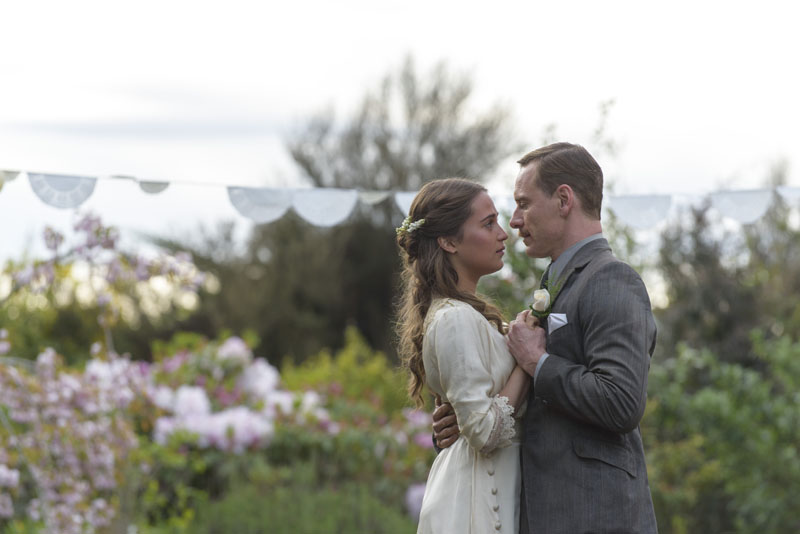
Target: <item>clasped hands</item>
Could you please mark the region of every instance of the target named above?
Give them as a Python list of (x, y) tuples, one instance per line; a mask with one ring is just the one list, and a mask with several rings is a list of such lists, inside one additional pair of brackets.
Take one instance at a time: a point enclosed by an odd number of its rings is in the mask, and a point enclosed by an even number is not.
[[(546, 351), (546, 333), (539, 325), (538, 319), (528, 310), (523, 310), (509, 324), (506, 340), (510, 352), (520, 366), (528, 375), (533, 376), (539, 360)], [(441, 398), (436, 394), (433, 416), (433, 436), (435, 445), (440, 449), (445, 449), (454, 443), (458, 438), (460, 434), (455, 413), (450, 403), (443, 403)]]

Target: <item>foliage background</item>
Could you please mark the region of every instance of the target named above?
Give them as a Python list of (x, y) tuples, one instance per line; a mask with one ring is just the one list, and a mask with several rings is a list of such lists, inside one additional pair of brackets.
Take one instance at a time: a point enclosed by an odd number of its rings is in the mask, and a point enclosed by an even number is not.
[[(159, 444), (152, 439), (153, 415), (141, 407), (131, 414), (140, 443), (119, 496), (118, 532), (132, 524), (141, 532), (292, 532), (331, 531), (414, 532), (413, 509), (405, 500), (424, 479), (433, 456), (428, 426), (411, 417), (393, 346), (393, 304), (398, 288), (398, 264), (393, 229), (403, 217), (390, 202), (362, 209), (336, 228), (318, 229), (291, 215), (253, 231), (243, 252), (232, 245), (233, 226), (222, 226), (189, 243), (157, 241), (166, 251), (190, 250), (195, 266), (209, 275), (193, 308), (170, 302), (148, 314), (141, 295), (122, 285), (115, 294), (129, 298), (135, 312), (120, 315), (107, 329), (97, 323), (104, 304), (78, 299), (74, 270), (68, 266), (57, 267), (53, 284), (36, 291), (21, 292), (0, 302), (0, 328), (15, 357), (32, 360), (46, 347), (53, 346), (78, 373), (91, 357), (90, 346), (113, 338), (116, 350), (153, 365), (179, 352), (217, 343), (235, 332), (248, 340), (256, 355), (279, 368), (282, 386), (295, 393), (316, 392), (339, 431), (334, 433), (314, 422), (280, 421), (268, 446), (239, 454), (197, 447), (185, 439)], [(797, 208), (776, 197), (767, 215), (752, 225), (731, 229), (707, 206), (689, 208), (662, 227), (655, 245), (610, 217), (604, 225), (616, 253), (659, 285), (658, 344), (651, 366), (647, 411), (642, 423), (651, 486), (661, 532), (799, 532), (800, 459), (794, 445), (800, 441), (800, 306), (793, 296), (800, 294), (800, 234)], [(377, 189), (413, 189), (429, 179), (455, 174), (481, 180), (503, 161), (538, 143), (516, 141), (511, 111), (497, 104), (477, 113), (471, 106), (471, 80), (443, 65), (419, 74), (410, 59), (371, 90), (351, 117), (339, 122), (331, 112), (322, 112), (286, 141), (309, 184)], [(483, 280), (479, 289), (494, 299), (509, 316), (523, 308), (546, 263), (529, 261), (512, 235), (504, 271)], [(612, 102), (600, 105), (598, 126), (586, 147), (600, 159), (612, 160), (618, 147), (604, 132)], [(6, 532), (36, 532), (42, 525), (22, 515), (2, 524)], [(785, 170), (777, 169), (763, 180), (769, 186), (783, 183)], [(137, 461), (153, 466), (152, 476), (136, 472)], [(26, 261), (6, 264), (4, 273), (20, 272)], [(542, 131), (542, 144), (556, 137), (554, 126)], [(73, 288), (70, 299), (54, 289), (59, 285)]]

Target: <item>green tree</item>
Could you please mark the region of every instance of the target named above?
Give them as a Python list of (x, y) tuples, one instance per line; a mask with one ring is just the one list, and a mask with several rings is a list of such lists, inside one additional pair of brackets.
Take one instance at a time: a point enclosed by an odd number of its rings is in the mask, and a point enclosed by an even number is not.
[(416, 190), (430, 179), (459, 176), (481, 181), (488, 178), (503, 158), (520, 150), (520, 144), (514, 140), (510, 110), (497, 104), (485, 112), (474, 109), (469, 101), (475, 87), (471, 76), (454, 72), (443, 61), (427, 72), (418, 72), (412, 58), (408, 56), (398, 71), (387, 74), (375, 89), (367, 92), (352, 117), (339, 124), (332, 112), (321, 113), (312, 119), (287, 142), (291, 155), (307, 179), (315, 186), (353, 188), (372, 190)]
[(749, 336), (750, 331), (757, 327), (772, 336), (800, 334), (800, 307), (795, 300), (786, 297), (800, 292), (800, 232), (792, 222), (792, 209), (776, 194), (769, 210), (761, 219), (737, 232), (722, 231), (718, 222), (713, 219), (708, 204), (695, 208), (685, 217), (664, 231), (659, 255), (661, 272), (667, 284), (668, 307), (657, 314), (661, 327), (659, 349), (661, 354), (669, 356), (675, 353), (678, 343), (683, 342), (695, 348), (707, 348), (726, 361), (757, 367), (761, 364), (754, 356)]
[[(201, 309), (191, 320), (193, 325), (209, 328), (255, 329), (262, 342), (255, 352), (279, 363), (286, 354), (299, 361), (325, 347), (340, 348), (347, 325), (355, 325), (371, 346), (393, 357), (393, 301), (398, 282), (399, 261), (394, 230), (404, 217), (391, 197), (374, 205), (360, 205), (347, 221), (332, 228), (317, 228), (290, 214), (271, 224), (258, 226), (250, 237), (245, 254), (220, 254), (218, 244), (226, 235), (221, 233), (192, 251), (197, 265), (217, 276), (224, 291), (203, 296)], [(387, 74), (375, 89), (368, 91), (351, 117), (339, 122), (330, 111), (314, 116), (286, 142), (302, 176), (313, 186), (382, 191), (414, 190), (431, 179), (458, 175), (478, 180), (486, 180), (505, 157), (521, 149), (514, 139), (509, 110), (496, 104), (484, 112), (472, 106), (473, 82), (469, 75), (455, 72), (443, 62), (428, 71), (418, 71), (409, 57), (398, 70)]]

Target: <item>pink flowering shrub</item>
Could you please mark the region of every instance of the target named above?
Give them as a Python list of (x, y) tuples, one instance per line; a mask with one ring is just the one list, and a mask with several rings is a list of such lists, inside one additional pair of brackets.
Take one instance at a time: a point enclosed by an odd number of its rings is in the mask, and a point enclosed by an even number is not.
[[(55, 346), (70, 364), (80, 362), (88, 356), (87, 346), (99, 341), (110, 352), (115, 352), (110, 330), (119, 325), (137, 326), (142, 320), (186, 313), (185, 306), (196, 299), (199, 287), (206, 282), (207, 275), (196, 268), (190, 255), (184, 253), (168, 254), (163, 252), (146, 256), (129, 253), (119, 249), (119, 233), (115, 228), (104, 226), (98, 217), (91, 214), (77, 215), (73, 226), (74, 234), (69, 238), (48, 227), (42, 236), (50, 254), (49, 258), (7, 263), (0, 271), (0, 323), (6, 328), (7, 338), (0, 339), (0, 355), (15, 347), (15, 356), (33, 359), (45, 346)], [(66, 322), (71, 328), (65, 330)]]
[[(0, 366), (0, 407), (3, 411), (5, 432), (0, 432), (0, 487), (0, 517), (10, 518), (18, 512), (42, 523), (48, 532), (73, 533), (101, 531), (111, 525), (128, 453), (139, 445), (125, 410), (141, 389), (143, 379), (136, 366), (121, 358), (108, 361), (91, 360), (83, 373), (65, 368), (59, 355), (49, 348), (40, 354), (31, 370), (4, 361)], [(27, 479), (27, 496), (21, 490), (21, 472)]]
[(403, 503), (409, 484), (424, 482), (435, 455), (431, 438), (432, 422), (430, 413), (412, 409), (405, 389), (406, 379), (402, 371), (391, 365), (383, 353), (372, 350), (356, 330), (352, 328), (346, 332), (346, 345), (334, 355), (325, 350), (298, 367), (287, 362), (282, 371), (282, 379), (289, 389), (298, 390), (306, 389), (319, 391), (325, 398), (324, 404), (338, 428), (335, 435), (304, 429), (301, 436), (287, 428), (283, 436), (279, 431), (269, 452), (274, 461), (284, 461), (288, 458), (321, 458), (319, 466), (320, 477), (327, 481), (359, 480), (367, 484), (386, 502)]
[[(84, 349), (69, 348), (85, 366), (65, 367), (65, 358), (52, 349), (42, 350), (34, 362), (16, 359), (47, 337), (44, 323), (30, 320), (5, 321), (0, 333), (0, 481), (0, 531), (12, 521), (24, 520), (47, 532), (115, 532), (130, 526), (163, 528), (170, 532), (196, 532), (195, 515), (209, 500), (224, 499), (230, 490), (243, 484), (262, 484), (271, 489), (290, 488), (294, 491), (335, 491), (343, 484), (360, 484), (387, 505), (407, 509), (412, 516), (433, 456), (429, 414), (409, 409), (403, 375), (379, 352), (372, 351), (354, 329), (348, 330), (346, 346), (335, 354), (325, 350), (298, 367), (287, 362), (281, 371), (251, 352), (256, 339), (226, 335), (212, 342), (196, 334), (177, 334), (170, 343), (153, 342), (153, 363), (138, 362), (116, 355), (110, 328), (121, 321), (136, 321), (135, 313), (146, 313), (149, 286), (153, 280), (170, 289), (170, 298), (195, 293), (204, 278), (186, 255), (163, 255), (151, 260), (117, 251), (119, 235), (90, 214), (75, 222), (78, 239), (70, 245), (66, 237), (48, 229), (44, 237), (52, 259), (8, 266), (0, 274), (0, 320), (16, 310), (49, 302), (42, 310), (85, 308), (83, 312), (96, 315), (96, 330), (68, 338)], [(88, 305), (78, 299), (80, 283), (93, 297)], [(75, 273), (83, 269), (83, 281), (76, 281)]]
[(201, 341), (192, 349), (182, 349), (157, 361), (151, 366), (147, 391), (149, 399), (158, 409), (159, 417), (154, 421), (153, 440), (162, 445), (176, 439), (182, 444), (240, 454), (247, 450), (257, 450), (267, 446), (274, 432), (275, 418), (280, 414), (290, 415), (301, 400), (291, 393), (279, 388), (279, 372), (264, 360), (255, 358), (246, 342), (241, 338), (233, 336), (220, 343), (208, 343)]

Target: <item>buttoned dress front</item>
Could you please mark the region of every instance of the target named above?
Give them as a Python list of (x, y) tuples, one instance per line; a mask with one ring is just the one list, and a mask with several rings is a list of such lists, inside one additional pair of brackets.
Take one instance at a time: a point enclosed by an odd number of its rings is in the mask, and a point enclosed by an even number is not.
[(505, 338), (489, 321), (467, 303), (453, 299), (435, 299), (426, 317), (423, 345), (423, 360), (428, 388), (453, 406), (461, 434), (455, 443), (438, 454), (429, 473), (418, 526), (418, 534), (456, 534), (517, 533), (519, 525), (520, 465), (519, 453), (520, 421), (506, 398), (499, 395), (516, 365), (508, 350)]

